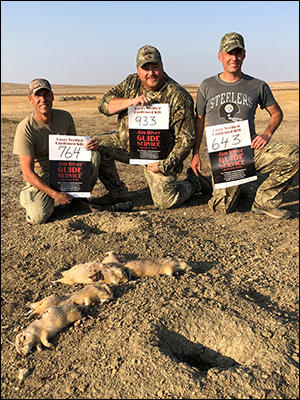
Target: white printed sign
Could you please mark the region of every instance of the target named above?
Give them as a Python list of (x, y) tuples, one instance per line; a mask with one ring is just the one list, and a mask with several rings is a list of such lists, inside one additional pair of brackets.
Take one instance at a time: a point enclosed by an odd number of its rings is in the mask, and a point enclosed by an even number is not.
[(225, 124), (216, 125), (205, 128), (206, 134), (207, 144), (207, 148), (209, 153), (219, 151), (236, 148), (238, 147), (251, 146), (251, 138), (249, 128), (249, 124), (247, 120), (238, 122)]
[(215, 188), (220, 189), (238, 185), (256, 180), (257, 177), (254, 165), (253, 154), (251, 147), (251, 138), (248, 120), (206, 127), (205, 130), (206, 132), (207, 146), (213, 174)]
[(50, 178), (50, 186), (58, 191), (66, 192), (75, 197), (91, 197), (91, 191), (90, 178), (91, 172), (91, 151), (87, 151), (85, 148), (85, 144), (90, 140), (90, 137), (84, 136), (49, 135), (49, 156)]
[(169, 129), (169, 104), (161, 104), (153, 104), (150, 106), (132, 106), (128, 107), (128, 117), (129, 129)]
[(153, 104), (150, 106), (132, 106), (128, 107), (128, 118), (130, 142), (130, 164), (149, 164), (149, 163), (165, 159), (167, 157), (169, 150), (169, 104)]
[(78, 136), (56, 135), (49, 135), (49, 160), (66, 160), (87, 161), (91, 161), (91, 151), (87, 151), (84, 147), (86, 143), (91, 139), (87, 136)]

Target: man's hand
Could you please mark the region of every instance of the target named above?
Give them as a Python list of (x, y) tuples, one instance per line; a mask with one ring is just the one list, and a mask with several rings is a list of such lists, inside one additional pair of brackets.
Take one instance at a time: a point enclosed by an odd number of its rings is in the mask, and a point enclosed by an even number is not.
[(152, 103), (152, 98), (146, 95), (142, 95), (138, 97), (132, 99), (133, 104), (131, 105), (138, 106), (136, 105), (145, 106), (150, 106)]
[(91, 139), (86, 143), (85, 148), (88, 152), (90, 150), (93, 151), (97, 151), (99, 149), (99, 145), (96, 139)]
[(32, 186), (45, 193), (61, 204), (66, 204), (71, 202), (73, 196), (65, 192), (59, 192), (53, 189), (42, 180), (34, 171), (34, 156), (27, 156), (19, 155), (19, 159), (21, 168), (25, 181), (32, 185)]
[(200, 159), (199, 154), (195, 154), (192, 159), (191, 163), (191, 167), (197, 177), (198, 175), (198, 170), (201, 174), (202, 167), (202, 164)]
[(267, 133), (264, 133), (264, 134), (256, 136), (253, 140), (251, 144), (251, 148), (253, 148), (257, 150), (259, 150), (265, 147), (266, 144), (269, 143), (270, 139), (271, 139), (271, 135)]
[(110, 100), (108, 106), (108, 110), (110, 115), (113, 115), (118, 114), (126, 109), (130, 106), (150, 106), (152, 103), (152, 98), (146, 95), (142, 95), (134, 98), (121, 98), (115, 97)]
[(73, 196), (65, 192), (57, 192), (56, 192), (54, 197), (53, 195), (54, 200), (55, 200), (61, 204), (66, 204), (70, 203), (73, 197)]
[(159, 172), (158, 166), (158, 162), (153, 162), (155, 163), (151, 163), (147, 165), (147, 169), (152, 172), (156, 173)]

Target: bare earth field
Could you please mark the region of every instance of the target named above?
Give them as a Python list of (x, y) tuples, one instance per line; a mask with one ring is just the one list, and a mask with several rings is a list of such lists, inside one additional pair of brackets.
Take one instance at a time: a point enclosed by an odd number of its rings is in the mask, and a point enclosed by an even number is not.
[[(25, 212), (19, 204), (19, 193), (24, 183), (17, 157), (11, 154), (16, 125), (33, 110), (27, 99), (27, 85), (1, 83), (1, 263), (1, 397), (5, 399), (292, 399), (299, 398), (299, 180), (299, 176), (285, 196), (283, 206), (292, 211), (292, 219), (280, 221), (253, 214), (250, 210), (257, 186), (264, 177), (247, 185), (249, 196), (234, 213), (225, 216), (213, 214), (208, 207), (208, 197), (196, 195), (182, 206), (172, 210), (161, 211), (155, 209), (143, 174), (138, 166), (118, 165), (120, 175), (130, 189), (134, 208), (131, 212), (112, 212), (92, 213), (88, 206), (57, 205), (51, 220), (40, 226), (31, 226), (25, 223)], [(111, 286), (115, 297), (110, 303), (92, 307), (77, 326), (70, 325), (52, 339), (53, 347), (39, 352), (35, 350), (26, 357), (21, 357), (14, 348), (15, 336), (31, 322), (22, 315), (28, 310), (25, 303), (37, 301), (51, 294), (66, 294), (84, 286), (79, 284), (72, 286), (50, 282), (61, 277), (61, 273), (78, 263), (104, 259), (104, 252), (113, 251), (129, 259), (174, 256), (183, 258), (192, 266), (192, 270), (172, 277), (163, 276), (132, 280), (126, 285)], [(75, 86), (53, 85), (55, 97), (54, 107), (71, 111), (79, 135), (91, 135), (117, 129), (116, 117), (107, 118), (97, 111), (98, 98), (111, 86)], [(284, 120), (273, 139), (299, 144), (299, 82), (271, 82), (270, 86), (284, 113)], [(97, 100), (58, 102), (59, 95), (97, 95)], [(256, 124), (258, 133), (262, 132), (268, 118), (267, 113), (258, 109)], [(100, 181), (93, 190), (93, 197), (106, 193)], [(203, 147), (204, 175), (209, 176), (209, 167)], [(28, 369), (28, 376), (22, 380), (18, 379), (19, 369)], [(198, 85), (186, 85), (195, 99)], [(179, 179), (183, 179), (190, 160), (189, 155)]]

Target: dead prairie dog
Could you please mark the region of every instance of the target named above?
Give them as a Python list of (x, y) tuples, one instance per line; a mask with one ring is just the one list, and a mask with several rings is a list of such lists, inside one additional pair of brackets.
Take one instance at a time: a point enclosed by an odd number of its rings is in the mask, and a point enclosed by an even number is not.
[(91, 284), (86, 286), (82, 289), (78, 291), (61, 296), (57, 295), (51, 295), (37, 302), (33, 303), (29, 303), (26, 305), (32, 309), (23, 315), (29, 317), (41, 314), (45, 309), (49, 307), (56, 306), (64, 304), (74, 304), (85, 305), (87, 308), (96, 303), (109, 302), (113, 297), (113, 293), (109, 286), (105, 284)]
[(82, 264), (77, 264), (68, 270), (62, 272), (63, 278), (53, 281), (51, 282), (54, 283), (59, 282), (67, 284), (81, 283), (85, 284), (94, 283), (94, 281), (89, 277), (92, 275), (101, 270), (102, 265), (100, 262), (95, 261)]
[(89, 277), (94, 281), (92, 282), (104, 282), (108, 284), (116, 285), (128, 282), (128, 278), (126, 273), (120, 266), (116, 266), (113, 264), (103, 264), (102, 268), (99, 271)]
[(99, 262), (94, 261), (82, 264), (78, 264), (66, 271), (62, 272), (63, 278), (51, 282), (54, 283), (59, 282), (71, 285), (75, 283), (91, 284), (92, 283), (99, 282), (116, 285), (118, 284), (127, 282), (128, 280), (126, 273), (120, 268), (116, 266), (105, 263), (104, 264)]
[(88, 307), (96, 303), (108, 302), (113, 299), (113, 293), (110, 287), (106, 284), (91, 284), (86, 286), (82, 289), (77, 292), (73, 293), (72, 294), (69, 299), (69, 302), (73, 304), (84, 305)]
[(23, 315), (26, 317), (30, 317), (34, 315), (40, 315), (45, 309), (49, 307), (61, 305), (69, 299), (68, 295), (61, 296), (57, 295), (50, 295), (41, 300), (37, 302), (32, 303), (28, 302), (27, 305), (31, 310), (30, 310)]
[(106, 255), (105, 259), (101, 262), (104, 264), (110, 264), (123, 265), (126, 261), (125, 257), (123, 256), (117, 256), (115, 252), (113, 251), (105, 253), (104, 254)]
[(34, 321), (24, 330), (16, 336), (15, 345), (17, 352), (23, 356), (26, 356), (31, 351), (33, 347), (37, 347), (38, 351), (42, 351), (42, 344), (46, 347), (51, 347), (52, 345), (48, 340), (70, 324), (81, 319), (81, 312), (84, 308), (83, 306), (67, 304), (50, 307), (44, 310), (40, 318)]
[(146, 276), (165, 275), (171, 276), (175, 273), (180, 271), (187, 270), (191, 269), (187, 263), (181, 259), (168, 257), (166, 258), (143, 259), (127, 261), (123, 267), (127, 271), (129, 278), (133, 277), (138, 278), (142, 278)]

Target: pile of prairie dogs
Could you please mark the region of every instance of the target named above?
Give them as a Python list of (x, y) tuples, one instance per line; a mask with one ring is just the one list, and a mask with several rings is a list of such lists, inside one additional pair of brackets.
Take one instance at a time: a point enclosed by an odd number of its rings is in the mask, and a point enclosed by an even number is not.
[(113, 299), (113, 293), (109, 285), (116, 285), (125, 283), (134, 278), (142, 278), (147, 276), (164, 275), (172, 276), (180, 271), (189, 270), (189, 265), (181, 259), (169, 257), (165, 258), (142, 259), (127, 261), (122, 257), (117, 257), (114, 252), (107, 252), (105, 259), (101, 262), (90, 262), (82, 264), (78, 264), (66, 271), (62, 272), (62, 278), (52, 282), (53, 284), (58, 282), (70, 285), (77, 283), (88, 284), (82, 289), (62, 296), (56, 295), (51, 295), (37, 302), (26, 304), (31, 309), (23, 315), (27, 317), (37, 316), (38, 318), (16, 336), (15, 345), (17, 352), (23, 356), (28, 355), (35, 346), (41, 352), (43, 344), (46, 348), (53, 345), (48, 341), (60, 331), (72, 323), (78, 324), (82, 316), (82, 312), (86, 312), (93, 304), (107, 302)]

